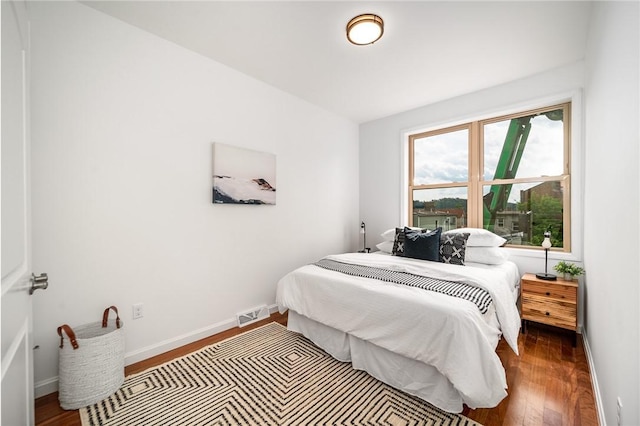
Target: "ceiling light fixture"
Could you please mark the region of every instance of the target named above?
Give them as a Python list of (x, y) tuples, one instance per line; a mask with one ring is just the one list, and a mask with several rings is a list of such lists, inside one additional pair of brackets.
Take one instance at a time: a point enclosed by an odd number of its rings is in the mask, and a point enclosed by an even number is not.
[(384, 25), (383, 21), (379, 16), (372, 14), (362, 14), (350, 20), (346, 27), (347, 37), (350, 42), (357, 45), (365, 45), (372, 44), (382, 37), (384, 30)]

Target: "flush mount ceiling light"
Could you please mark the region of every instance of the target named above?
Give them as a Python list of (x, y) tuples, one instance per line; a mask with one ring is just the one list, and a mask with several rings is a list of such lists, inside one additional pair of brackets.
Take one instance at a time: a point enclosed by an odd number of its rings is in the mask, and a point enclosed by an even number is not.
[(347, 37), (350, 42), (357, 45), (366, 45), (374, 43), (382, 37), (384, 30), (384, 25), (383, 21), (379, 16), (372, 14), (362, 14), (350, 20), (346, 27)]

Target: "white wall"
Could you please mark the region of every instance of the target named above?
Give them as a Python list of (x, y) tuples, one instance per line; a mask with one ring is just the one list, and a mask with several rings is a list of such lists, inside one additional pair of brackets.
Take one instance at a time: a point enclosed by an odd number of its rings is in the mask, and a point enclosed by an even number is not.
[(587, 75), (585, 91), (586, 119), (586, 132), (585, 257), (587, 289), (585, 297), (586, 320), (585, 327), (594, 365), (607, 425), (617, 425), (616, 400), (620, 396), (623, 405), (622, 425), (640, 425), (640, 370), (639, 263), (640, 259), (639, 238), (639, 205), (640, 177), (638, 172), (640, 135), (639, 130), (639, 52), (639, 7), (637, 2), (596, 2), (592, 16), (587, 54)]
[[(358, 126), (208, 59), (74, 2), (30, 3), (33, 41), (32, 75), (33, 263), (35, 272), (49, 272), (50, 289), (34, 294), (34, 341), (40, 347), (35, 353), (35, 375), (37, 396), (55, 390), (57, 371), (57, 326), (67, 323), (73, 326), (99, 320), (102, 310), (111, 304), (118, 306), (125, 321), (127, 362), (136, 361), (235, 324), (235, 313), (262, 304), (273, 305), (277, 280), (291, 269), (330, 253), (352, 250), (358, 247)], [(212, 205), (211, 158), (213, 141), (274, 153), (277, 157), (277, 206)], [(144, 303), (144, 319), (131, 320), (132, 303)]]

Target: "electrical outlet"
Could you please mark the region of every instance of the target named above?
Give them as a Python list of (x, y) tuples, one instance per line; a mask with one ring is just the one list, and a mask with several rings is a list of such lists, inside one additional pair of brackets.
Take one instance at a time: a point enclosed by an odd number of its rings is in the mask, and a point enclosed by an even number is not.
[(138, 304), (134, 304), (132, 308), (132, 318), (134, 319), (138, 319), (143, 317), (143, 304), (141, 303), (136, 303)]
[(621, 399), (618, 395), (616, 404), (617, 406), (617, 424), (618, 426), (622, 425), (622, 409), (623, 405), (622, 404)]

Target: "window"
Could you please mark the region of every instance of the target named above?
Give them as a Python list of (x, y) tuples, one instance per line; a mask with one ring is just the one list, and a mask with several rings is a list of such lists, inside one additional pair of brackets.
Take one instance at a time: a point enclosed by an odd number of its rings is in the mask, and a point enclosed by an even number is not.
[(445, 229), (453, 229), (467, 226), (487, 229), (507, 239), (509, 246), (540, 246), (545, 231), (550, 230), (553, 247), (570, 251), (570, 103), (547, 107), (478, 121), (442, 129), (409, 135), (409, 221), (411, 225), (426, 228), (441, 226)]

